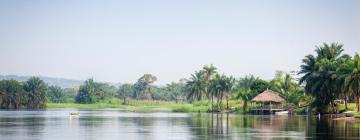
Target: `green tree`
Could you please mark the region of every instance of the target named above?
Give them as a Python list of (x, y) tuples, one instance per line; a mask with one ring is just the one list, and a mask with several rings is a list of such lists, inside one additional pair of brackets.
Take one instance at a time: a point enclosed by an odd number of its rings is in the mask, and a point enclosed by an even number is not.
[(287, 101), (296, 105), (298, 105), (303, 98), (304, 100), (304, 93), (299, 84), (295, 82), (293, 77), (288, 73), (283, 72), (281, 71), (277, 71), (273, 80), (270, 82), (271, 88), (272, 89), (277, 92), (280, 93), (280, 97), (281, 96), (287, 100)]
[[(228, 102), (229, 97), (228, 94), (231, 90), (233, 86), (234, 80), (232, 77), (228, 77), (224, 75), (216, 74), (212, 80), (210, 82), (210, 90), (212, 94), (211, 95), (216, 97), (217, 100), (216, 105), (216, 111), (220, 111), (221, 109), (222, 101), (224, 97), (226, 97), (227, 103), (227, 107), (225, 108), (229, 109)], [(212, 102), (212, 107), (213, 105), (213, 100)], [(215, 110), (213, 109), (212, 109), (213, 111)]]
[(171, 82), (171, 83), (166, 85), (166, 91), (168, 94), (169, 95), (170, 95), (171, 100), (175, 100), (176, 103), (178, 103), (178, 99), (184, 96), (185, 95), (184, 91), (184, 87), (185, 85), (186, 84), (182, 83)]
[(157, 77), (150, 74), (144, 74), (143, 76), (138, 79), (138, 80), (134, 85), (134, 97), (138, 99), (144, 99), (151, 100), (152, 98), (152, 91), (151, 93), (152, 84), (157, 81)]
[(64, 92), (62, 88), (58, 86), (50, 86), (48, 89), (48, 98), (49, 98), (51, 102), (56, 103), (64, 103), (65, 101), (65, 96)]
[(250, 88), (251, 90), (258, 94), (272, 87), (270, 86), (269, 82), (266, 81), (258, 78), (254, 81), (253, 82)]
[(1, 80), (0, 83), (0, 108), (5, 109), (17, 109), (21, 108), (22, 104), (25, 104), (26, 100), (26, 95), (23, 89), (23, 88), (19, 82), (15, 80)]
[(133, 84), (124, 84), (120, 86), (118, 90), (119, 96), (119, 97), (123, 99), (123, 104), (128, 104), (127, 98), (131, 97), (133, 95), (134, 91), (134, 89)]
[(329, 45), (325, 43), (321, 46), (317, 47), (315, 51), (317, 56), (310, 55), (306, 56), (303, 60), (303, 65), (301, 65), (301, 69), (299, 73), (303, 75), (300, 79), (300, 84), (305, 83), (305, 91), (310, 94), (316, 97), (315, 100), (315, 104), (317, 107), (318, 111), (323, 113), (330, 103), (333, 112), (337, 112), (335, 106), (334, 101), (338, 96), (339, 98), (338, 89), (341, 88), (337, 83), (337, 77), (339, 77), (337, 72), (337, 68), (341, 65), (339, 59), (342, 59), (343, 45), (335, 43)]
[(195, 100), (201, 100), (203, 97), (205, 92), (206, 84), (205, 79), (204, 81), (204, 76), (202, 72), (195, 72), (195, 74), (192, 74), (190, 78), (191, 79), (186, 82), (186, 87), (185, 87), (188, 92), (187, 99), (191, 102)]
[(245, 113), (246, 111), (248, 102), (258, 94), (258, 93), (250, 88), (253, 87), (253, 85), (258, 78), (256, 78), (252, 75), (249, 75), (242, 78), (241, 77), (237, 83), (236, 90), (238, 92), (237, 99), (242, 99), (243, 101), (243, 112)]
[(27, 108), (44, 108), (46, 105), (46, 100), (47, 102), (46, 96), (47, 86), (40, 78), (36, 77), (32, 77), (26, 81), (23, 86), (23, 87), (27, 94), (27, 100), (26, 105), (27, 103)]
[(95, 103), (101, 100), (105, 99), (106, 95), (106, 90), (105, 90), (108, 86), (107, 84), (94, 82), (94, 80), (93, 79), (89, 79), (85, 81), (83, 85), (81, 85), (77, 95), (75, 98), (75, 101), (76, 103), (89, 104)]
[(346, 77), (352, 72), (354, 68), (354, 64), (352, 59), (351, 56), (346, 56), (341, 59), (340, 58), (341, 63), (339, 67), (338, 67), (336, 71), (337, 75), (337, 80), (336, 84), (340, 86), (336, 89), (338, 89), (338, 91), (344, 100), (345, 102), (345, 110), (348, 110), (348, 102), (349, 98), (351, 91), (346, 83)]
[(352, 70), (347, 76), (345, 80), (345, 84), (351, 92), (355, 95), (357, 103), (357, 110), (359, 113), (360, 109), (360, 76), (360, 57), (357, 53), (354, 57), (353, 61)]

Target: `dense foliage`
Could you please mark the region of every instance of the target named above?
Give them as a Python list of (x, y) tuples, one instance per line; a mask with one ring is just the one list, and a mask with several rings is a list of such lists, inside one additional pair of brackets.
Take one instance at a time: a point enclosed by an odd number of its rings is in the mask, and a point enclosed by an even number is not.
[(316, 107), (318, 112), (323, 113), (330, 112), (334, 113), (338, 112), (335, 101), (335, 99), (339, 99), (343, 98), (346, 102), (351, 95), (355, 96), (359, 105), (358, 97), (359, 89), (359, 80), (360, 82), (359, 73), (359, 64), (358, 55), (356, 54), (354, 58), (346, 54), (343, 54), (343, 45), (335, 43), (329, 44), (325, 43), (315, 49), (316, 55), (307, 55), (303, 60), (299, 74), (303, 74), (300, 79), (300, 83), (305, 85), (305, 92), (315, 97), (315, 101), (313, 105)]
[(75, 98), (75, 102), (78, 103), (89, 104), (98, 102), (107, 98), (113, 97), (117, 95), (117, 91), (116, 88), (105, 83), (100, 83), (96, 82), (95, 83), (93, 79), (89, 79), (85, 81), (84, 85), (81, 85), (79, 90), (78, 93)]
[(21, 83), (15, 80), (1, 80), (0, 83), (0, 107), (3, 109), (13, 109), (28, 108), (32, 109), (37, 108), (44, 108), (46, 105), (46, 93), (47, 87), (45, 83), (43, 81), (36, 77), (32, 77), (23, 83)]

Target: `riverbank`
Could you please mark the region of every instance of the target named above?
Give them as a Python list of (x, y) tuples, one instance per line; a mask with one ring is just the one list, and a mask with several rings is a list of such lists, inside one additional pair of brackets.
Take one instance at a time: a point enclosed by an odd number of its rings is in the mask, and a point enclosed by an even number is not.
[[(191, 103), (178, 103), (170, 101), (166, 101), (144, 100), (133, 100), (128, 102), (130, 103), (126, 104), (122, 104), (117, 101), (113, 100), (115, 101), (108, 101), (92, 104), (87, 104), (65, 103), (47, 103), (47, 108), (71, 108), (92, 109), (97, 109), (112, 108), (116, 108), (125, 109), (133, 111), (140, 110), (150, 110), (148, 109), (157, 110), (163, 110), (175, 112), (206, 112), (210, 109), (210, 105), (208, 101), (199, 101)], [(240, 101), (230, 101), (229, 103), (232, 107), (236, 107), (240, 105)], [(225, 105), (222, 107), (225, 108)]]
[(125, 109), (131, 111), (140, 111), (142, 112), (148, 110), (160, 110), (164, 111), (181, 112), (205, 112), (209, 109), (208, 108), (207, 106), (195, 106), (192, 104), (182, 103), (184, 104), (176, 104), (162, 105), (158, 105), (154, 104), (154, 105), (147, 104), (131, 105), (115, 104), (105, 103), (85, 104), (65, 103), (48, 103), (46, 108), (71, 108), (90, 109), (97, 109), (114, 108)]

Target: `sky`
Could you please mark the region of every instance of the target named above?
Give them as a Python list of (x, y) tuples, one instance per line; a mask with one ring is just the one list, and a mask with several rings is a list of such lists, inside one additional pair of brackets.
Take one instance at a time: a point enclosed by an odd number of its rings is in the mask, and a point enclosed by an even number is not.
[(123, 83), (134, 82), (145, 73), (154, 74), (158, 79), (157, 84), (163, 84), (189, 77), (195, 71), (201, 69), (204, 64), (214, 64), (220, 73), (240, 77), (250, 74), (266, 79), (271, 79), (277, 69), (288, 72), (298, 70), (305, 55), (313, 53), (316, 45), (320, 45), (324, 42), (338, 42), (344, 45), (345, 52), (353, 55), (360, 50), (360, 1), (356, 0), (254, 0), (134, 0), (128, 1), (112, 0), (4, 0), (0, 2), (0, 75), (16, 74), (21, 75), (49, 76), (82, 80), (93, 78), (97, 81)]

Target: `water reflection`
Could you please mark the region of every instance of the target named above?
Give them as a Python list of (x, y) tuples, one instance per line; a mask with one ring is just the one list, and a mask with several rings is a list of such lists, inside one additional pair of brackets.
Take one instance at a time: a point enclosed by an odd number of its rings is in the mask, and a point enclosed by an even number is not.
[(135, 139), (157, 140), (166, 139), (247, 139), (305, 139), (309, 138), (326, 139), (358, 139), (360, 135), (360, 123), (340, 121), (334, 121), (330, 118), (326, 118), (318, 119), (314, 117), (304, 116), (258, 116), (248, 115), (195, 113), (193, 114), (164, 112), (144, 113), (125, 112), (120, 110), (79, 110), (81, 114), (79, 119), (70, 119), (68, 115), (69, 110), (57, 109), (58, 110), (36, 111), (0, 111), (0, 136), (1, 140), (27, 139), (77, 140), (94, 139), (92, 140), (121, 139), (126, 139), (130, 140)]
[[(10, 138), (14, 140), (17, 139), (26, 139), (28, 135), (29, 136), (38, 137), (36, 138), (41, 138), (44, 130), (45, 123), (47, 118), (39, 116), (31, 117), (13, 117), (11, 116), (18, 114), (12, 111), (4, 114), (5, 117), (0, 117), (0, 133), (1, 139), (8, 137), (12, 137)], [(24, 112), (23, 116), (36, 114), (38, 113), (32, 111), (31, 111)]]

